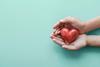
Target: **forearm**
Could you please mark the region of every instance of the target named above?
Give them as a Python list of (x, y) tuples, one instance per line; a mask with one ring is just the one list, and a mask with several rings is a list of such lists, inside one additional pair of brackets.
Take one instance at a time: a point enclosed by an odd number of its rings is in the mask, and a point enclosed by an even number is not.
[(88, 35), (87, 38), (87, 44), (90, 46), (100, 46), (100, 36), (98, 35)]
[(88, 32), (97, 28), (100, 28), (100, 16), (99, 16), (95, 18), (90, 20), (85, 23), (84, 24), (85, 28), (84, 26), (84, 33), (87, 32)]

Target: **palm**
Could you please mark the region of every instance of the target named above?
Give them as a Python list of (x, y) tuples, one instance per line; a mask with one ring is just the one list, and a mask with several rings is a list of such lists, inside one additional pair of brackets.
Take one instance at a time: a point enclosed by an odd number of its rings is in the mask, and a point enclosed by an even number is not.
[(87, 45), (86, 40), (86, 35), (84, 34), (80, 35), (79, 36), (75, 41), (68, 45), (66, 45), (66, 44), (62, 46), (63, 48), (71, 50), (77, 50), (81, 48), (86, 46)]
[(84, 34), (80, 35), (79, 36), (74, 42), (73, 42), (69, 44), (64, 42), (61, 38), (51, 35), (53, 36), (51, 36), (53, 41), (62, 47), (69, 50), (77, 50), (85, 46), (86, 46), (86, 35)]

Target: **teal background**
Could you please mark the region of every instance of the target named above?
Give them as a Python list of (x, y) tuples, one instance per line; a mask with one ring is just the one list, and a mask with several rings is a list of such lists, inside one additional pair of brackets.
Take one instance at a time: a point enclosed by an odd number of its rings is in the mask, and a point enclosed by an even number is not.
[[(65, 50), (60, 47), (51, 41), (50, 36), (51, 31), (52, 33), (52, 25), (56, 23), (59, 20), (67, 16), (73, 16), (78, 18), (82, 20), (83, 21), (85, 21), (100, 15), (100, 0), (0, 0), (0, 67), (100, 67), (100, 48), (96, 47), (85, 47), (78, 51), (71, 51)], [(100, 34), (100, 30), (98, 29), (87, 34), (95, 34), (99, 35)]]

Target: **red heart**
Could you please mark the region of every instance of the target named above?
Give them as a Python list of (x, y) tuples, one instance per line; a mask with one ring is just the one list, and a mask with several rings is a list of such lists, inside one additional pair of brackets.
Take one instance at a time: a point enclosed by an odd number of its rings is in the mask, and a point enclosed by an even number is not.
[(63, 40), (69, 42), (70, 43), (74, 41), (79, 35), (79, 31), (78, 30), (73, 28), (73, 29), (72, 29), (65, 28), (61, 29), (60, 33), (61, 31), (61, 36)]

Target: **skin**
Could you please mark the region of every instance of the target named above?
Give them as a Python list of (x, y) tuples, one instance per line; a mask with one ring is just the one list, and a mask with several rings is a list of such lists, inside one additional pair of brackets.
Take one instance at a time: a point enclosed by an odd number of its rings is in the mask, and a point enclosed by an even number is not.
[[(80, 20), (77, 19), (72, 17), (67, 17), (61, 20), (56, 24), (55, 24), (53, 28), (57, 31), (56, 32), (51, 34), (51, 39), (56, 43), (62, 47), (62, 48), (70, 50), (79, 50), (79, 49), (88, 45), (91, 46), (100, 46), (100, 36), (92, 35), (87, 35), (82, 33), (88, 32), (97, 28), (100, 28), (100, 17), (97, 17), (88, 21), (84, 23), (81, 23)], [(70, 43), (64, 43), (62, 39), (60, 39), (62, 38), (55, 36), (59, 34), (59, 31), (62, 27), (64, 25), (68, 26), (68, 24), (70, 24), (74, 27), (78, 29), (80, 31), (81, 35), (79, 35), (79, 37), (73, 42), (69, 44)]]
[(95, 29), (100, 28), (100, 16), (97, 17), (92, 19), (85, 22), (84, 24), (83, 33), (88, 32)]

